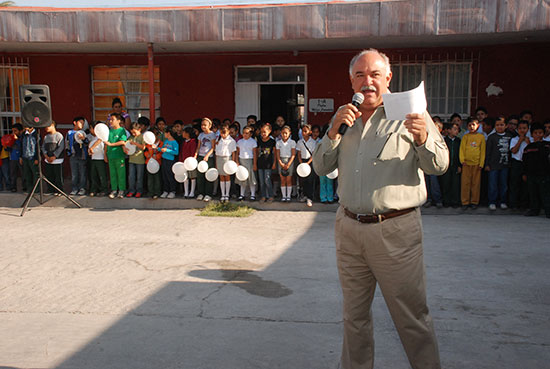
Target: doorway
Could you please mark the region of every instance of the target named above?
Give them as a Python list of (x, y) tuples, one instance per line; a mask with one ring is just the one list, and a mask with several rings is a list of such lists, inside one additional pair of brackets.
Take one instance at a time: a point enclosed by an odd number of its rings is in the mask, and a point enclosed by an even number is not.
[(303, 123), (304, 117), (304, 84), (267, 84), (260, 86), (260, 116), (262, 121), (267, 122), (274, 123), (277, 116), (281, 115), (289, 125), (299, 127)]

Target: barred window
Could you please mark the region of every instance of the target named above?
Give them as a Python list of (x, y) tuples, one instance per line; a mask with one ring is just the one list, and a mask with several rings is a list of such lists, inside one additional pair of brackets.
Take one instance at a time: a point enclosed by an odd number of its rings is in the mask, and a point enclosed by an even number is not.
[(21, 123), (19, 88), (20, 85), (29, 84), (30, 82), (28, 61), (24, 62), (19, 59), (8, 60), (2, 59), (0, 62), (0, 136), (10, 133), (12, 125), (16, 123)]
[[(104, 121), (112, 110), (112, 102), (114, 98), (119, 97), (122, 102), (123, 108), (130, 116), (132, 121), (136, 121), (141, 115), (149, 116), (149, 94), (148, 71), (147, 66), (93, 66), (92, 71), (93, 119)], [(160, 94), (159, 67), (154, 66), (154, 73), (155, 116), (160, 116), (160, 105), (161, 107)]]
[(433, 116), (438, 115), (445, 119), (449, 118), (455, 112), (463, 116), (468, 115), (470, 110), (471, 80), (471, 62), (454, 62), (452, 63), (401, 64), (396, 64), (392, 65), (393, 77), (389, 88), (393, 92), (405, 91), (417, 87), (422, 80), (425, 80), (426, 95), (429, 113)]

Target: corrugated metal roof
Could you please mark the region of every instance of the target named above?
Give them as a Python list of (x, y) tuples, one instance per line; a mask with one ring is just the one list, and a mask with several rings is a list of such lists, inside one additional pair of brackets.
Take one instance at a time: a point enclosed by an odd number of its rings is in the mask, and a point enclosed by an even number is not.
[(371, 41), (390, 37), (408, 39), (429, 39), (451, 35), (470, 38), (503, 33), (531, 33), (543, 31), (542, 36), (547, 38), (550, 27), (550, 5), (547, 1), (528, 0), (402, 0), (398, 1), (375, 1), (352, 3), (331, 2), (319, 4), (272, 6), (267, 5), (257, 6), (206, 8), (146, 9), (43, 10), (10, 8), (0, 10), (0, 49), (19, 43), (64, 43), (87, 44), (112, 43), (116, 44), (159, 43), (169, 48), (174, 44), (242, 42), (268, 44), (272, 42), (281, 42), (307, 40), (328, 41), (342, 41), (354, 39), (362, 39)]

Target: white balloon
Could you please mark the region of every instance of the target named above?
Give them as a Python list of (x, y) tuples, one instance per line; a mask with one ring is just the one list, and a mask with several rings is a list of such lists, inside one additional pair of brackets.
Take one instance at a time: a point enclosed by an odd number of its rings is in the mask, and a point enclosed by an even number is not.
[(100, 123), (95, 126), (94, 131), (96, 135), (100, 140), (104, 141), (108, 141), (109, 135), (109, 129), (106, 124)]
[(160, 163), (159, 165), (158, 161), (153, 158), (151, 158), (147, 164), (147, 171), (152, 174), (154, 174), (158, 172), (160, 168)]
[(336, 168), (336, 169), (328, 174), (327, 173), (327, 178), (332, 179), (334, 179), (338, 177), (338, 168)]
[(239, 165), (236, 172), (236, 177), (238, 180), (243, 182), (247, 180), (249, 176), (249, 173), (246, 167)]
[(183, 162), (176, 162), (172, 167), (172, 172), (176, 175), (180, 175), (187, 172)]
[(213, 182), (218, 178), (218, 170), (215, 168), (211, 168), (206, 171), (205, 176), (208, 181)]
[(85, 137), (86, 135), (84, 131), (80, 130), (74, 133), (74, 139), (77, 143), (82, 144), (83, 142), (83, 140), (78, 136), (81, 134)]
[(231, 160), (230, 160), (226, 162), (223, 167), (224, 172), (229, 175), (232, 175), (236, 173), (238, 167), (235, 161)]
[(156, 138), (153, 132), (149, 131), (148, 131), (143, 134), (143, 138), (145, 142), (146, 143), (150, 145), (154, 144), (156, 139)]
[(199, 162), (197, 168), (199, 172), (204, 173), (208, 170), (208, 162), (204, 161)]
[(308, 177), (311, 172), (311, 167), (306, 163), (302, 163), (298, 165), (297, 170), (297, 174), (301, 177)]
[(196, 169), (198, 164), (197, 159), (193, 157), (188, 157), (183, 162), (187, 171), (192, 171)]
[(180, 183), (182, 183), (186, 181), (188, 177), (187, 172), (185, 171), (182, 173), (176, 174), (175, 176), (175, 180)]
[(130, 143), (130, 141), (126, 141), (125, 146), (128, 151), (128, 155), (133, 155), (136, 151), (136, 146)]

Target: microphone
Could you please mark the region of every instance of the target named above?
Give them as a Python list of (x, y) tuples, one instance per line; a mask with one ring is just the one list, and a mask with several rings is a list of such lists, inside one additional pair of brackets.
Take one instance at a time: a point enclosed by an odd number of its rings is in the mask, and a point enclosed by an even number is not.
[[(358, 108), (362, 104), (364, 100), (364, 96), (362, 93), (358, 92), (353, 95), (351, 104)], [(341, 124), (338, 130), (339, 135), (344, 135), (347, 130), (350, 127), (346, 124)]]

